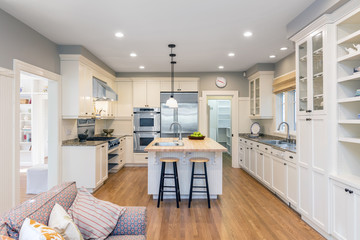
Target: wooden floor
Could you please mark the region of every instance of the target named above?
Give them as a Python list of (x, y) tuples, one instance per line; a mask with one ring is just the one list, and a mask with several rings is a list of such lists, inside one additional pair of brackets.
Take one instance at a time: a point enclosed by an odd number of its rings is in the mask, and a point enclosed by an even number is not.
[(211, 200), (211, 209), (208, 209), (206, 200), (192, 200), (191, 210), (187, 208), (188, 200), (181, 201), (180, 209), (177, 209), (175, 200), (164, 200), (159, 210), (156, 206), (157, 202), (147, 195), (147, 168), (123, 168), (118, 173), (110, 175), (104, 186), (99, 189), (94, 195), (99, 198), (124, 206), (147, 206), (147, 239), (151, 240), (166, 239), (207, 239), (221, 240), (234, 239), (238, 240), (247, 239), (251, 240), (264, 239), (288, 240), (311, 239), (325, 239), (300, 219), (299, 215), (289, 208), (274, 195), (242, 170), (231, 168), (231, 157), (224, 157), (223, 195), (216, 200)]

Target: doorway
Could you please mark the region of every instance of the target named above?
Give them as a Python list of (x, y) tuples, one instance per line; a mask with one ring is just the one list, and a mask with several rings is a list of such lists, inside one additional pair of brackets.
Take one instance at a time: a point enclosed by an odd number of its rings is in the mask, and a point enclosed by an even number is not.
[[(14, 206), (18, 204), (22, 201), (26, 200), (27, 176), (29, 173), (29, 169), (35, 166), (42, 166), (48, 164), (46, 170), (40, 169), (35, 169), (34, 174), (43, 174), (40, 180), (47, 179), (44, 189), (45, 191), (61, 182), (61, 167), (60, 163), (61, 155), (61, 79), (60, 75), (50, 72), (46, 70), (18, 60), (14, 60), (14, 76), (15, 111), (14, 116), (15, 120), (14, 137), (14, 154), (13, 183), (16, 189), (14, 198), (12, 200)], [(21, 177), (21, 173), (25, 173), (25, 179)]]
[(47, 176), (48, 162), (48, 84), (49, 80), (45, 78), (36, 75), (21, 71), (20, 76), (20, 104), (19, 108), (20, 122), (20, 181), (20, 202), (32, 197), (32, 194), (37, 194), (47, 190), (47, 186), (48, 180)]
[[(238, 160), (237, 161), (238, 151), (238, 110), (239, 97), (238, 99), (239, 91), (202, 91), (202, 97), (199, 98), (199, 104), (200, 108), (199, 115), (199, 129), (201, 133), (206, 136), (212, 137), (214, 133), (218, 131), (213, 129), (219, 129), (222, 136), (226, 136), (224, 132), (230, 137), (227, 140), (229, 146), (228, 150), (231, 156), (232, 162), (232, 167), (239, 167)], [(221, 100), (224, 102), (218, 103), (225, 105), (230, 104), (229, 112), (231, 110), (231, 114), (225, 111), (225, 108), (220, 111), (226, 113), (227, 121), (220, 118), (221, 122), (215, 127), (210, 128), (210, 126), (216, 118), (209, 116), (215, 113), (210, 111), (208, 101), (211, 100)], [(221, 139), (219, 143), (223, 144), (226, 142)], [(231, 127), (221, 127), (224, 126), (228, 126), (229, 123)], [(210, 101), (211, 106), (214, 103)], [(218, 127), (219, 125), (221, 128), (220, 130)], [(221, 115), (215, 114), (219, 116)]]
[(231, 121), (231, 113), (232, 115), (231, 106), (231, 97), (227, 96), (209, 96), (207, 99), (209, 122), (208, 127), (209, 137), (216, 141), (222, 145), (227, 149), (227, 153), (231, 155), (232, 138)]

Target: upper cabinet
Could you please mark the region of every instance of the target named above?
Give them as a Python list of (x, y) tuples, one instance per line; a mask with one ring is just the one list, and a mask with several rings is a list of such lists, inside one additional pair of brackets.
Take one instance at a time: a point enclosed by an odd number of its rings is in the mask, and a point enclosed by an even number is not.
[(331, 71), (332, 73), (330, 60), (331, 58), (331, 45), (330, 41), (323, 41), (328, 35), (328, 27), (326, 26), (315, 31), (296, 43), (296, 47), (297, 79), (297, 100), (298, 104), (297, 107), (298, 115), (326, 114), (326, 107), (327, 91), (325, 91), (326, 85), (331, 83), (326, 83), (330, 77)]
[(88, 118), (94, 117), (101, 110), (101, 116), (109, 117), (114, 115), (113, 110), (112, 103), (108, 102), (100, 105), (107, 105), (103, 109), (96, 109), (93, 99), (93, 89), (92, 78), (96, 77), (107, 83), (111, 87), (113, 87), (115, 77), (80, 55), (60, 55), (61, 63), (62, 89), (62, 117), (65, 119)]
[(133, 80), (133, 107), (160, 107), (160, 81), (156, 80)]
[[(175, 78), (174, 85), (174, 92), (181, 92), (198, 91), (198, 78), (180, 79)], [(171, 91), (171, 83), (170, 79), (166, 79), (168, 80), (161, 80), (161, 91)]]
[(249, 85), (250, 107), (250, 119), (270, 119), (273, 117), (272, 110), (272, 85), (274, 77), (274, 71), (259, 71), (249, 77)]

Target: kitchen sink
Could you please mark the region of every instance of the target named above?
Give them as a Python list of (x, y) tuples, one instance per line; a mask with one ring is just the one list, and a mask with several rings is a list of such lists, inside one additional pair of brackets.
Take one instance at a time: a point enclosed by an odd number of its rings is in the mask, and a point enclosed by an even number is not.
[(288, 141), (280, 140), (260, 140), (260, 142), (267, 144), (268, 144), (285, 149), (294, 150), (296, 149), (296, 144), (287, 142)]
[(185, 145), (183, 143), (173, 142), (157, 142), (152, 145), (154, 146), (170, 146), (168, 147), (173, 146), (181, 146)]

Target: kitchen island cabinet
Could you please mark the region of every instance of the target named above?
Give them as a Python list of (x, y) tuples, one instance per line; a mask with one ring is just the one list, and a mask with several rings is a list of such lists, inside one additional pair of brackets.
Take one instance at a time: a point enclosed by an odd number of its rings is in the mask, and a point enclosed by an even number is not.
[[(161, 169), (160, 158), (165, 157), (174, 157), (179, 158), (179, 162), (177, 163), (181, 196), (182, 199), (188, 199), (190, 190), (191, 170), (192, 165), (189, 159), (196, 157), (204, 157), (210, 160), (207, 164), (208, 177), (210, 196), (211, 199), (216, 199), (218, 195), (222, 195), (222, 152), (226, 152), (227, 149), (210, 138), (206, 138), (203, 140), (195, 140), (183, 139), (184, 146), (176, 146), (172, 147), (166, 146), (153, 146), (154, 143), (159, 142), (173, 142), (174, 138), (157, 138), (144, 149), (148, 152), (148, 194), (153, 196), (154, 199), (158, 199), (159, 183)], [(202, 179), (194, 179), (194, 185), (205, 185), (204, 180)], [(203, 165), (197, 164), (195, 168), (195, 172), (203, 172)], [(194, 194), (193, 199), (198, 198), (205, 199), (207, 194)], [(164, 193), (164, 198), (175, 198), (175, 194), (171, 193)], [(165, 179), (165, 185), (174, 185), (173, 179)], [(168, 164), (165, 172), (172, 172), (172, 167)]]

